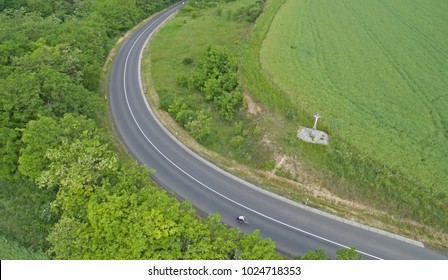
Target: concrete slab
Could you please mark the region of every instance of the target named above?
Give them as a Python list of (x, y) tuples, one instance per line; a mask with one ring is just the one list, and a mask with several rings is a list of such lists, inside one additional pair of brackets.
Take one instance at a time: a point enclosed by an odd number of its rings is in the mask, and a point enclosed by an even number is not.
[(297, 137), (302, 140), (306, 142), (324, 145), (328, 145), (329, 138), (327, 134), (324, 132), (319, 130), (306, 127), (300, 126), (297, 133)]

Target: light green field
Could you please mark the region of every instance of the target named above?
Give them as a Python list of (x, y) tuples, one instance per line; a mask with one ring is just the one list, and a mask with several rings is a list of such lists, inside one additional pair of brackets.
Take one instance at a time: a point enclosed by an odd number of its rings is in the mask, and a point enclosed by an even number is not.
[(352, 147), (360, 157), (379, 163), (422, 190), (408, 190), (415, 195), (422, 191), (437, 196), (441, 206), (447, 207), (448, 177), (448, 1), (444, 0), (354, 0), (330, 1), (287, 0), (276, 15), (261, 47), (260, 60), (263, 72), (289, 97), (290, 101), (302, 111), (312, 115), (319, 112), (322, 117), (319, 121), (321, 128), (325, 128), (330, 134), (330, 141), (341, 141)]

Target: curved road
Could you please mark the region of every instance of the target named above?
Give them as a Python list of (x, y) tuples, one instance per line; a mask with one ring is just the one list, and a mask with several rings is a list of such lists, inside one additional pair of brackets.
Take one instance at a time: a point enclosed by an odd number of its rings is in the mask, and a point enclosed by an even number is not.
[(276, 243), (278, 251), (293, 256), (323, 247), (329, 256), (334, 258), (336, 249), (354, 245), (362, 257), (370, 259), (446, 259), (446, 257), (424, 248), (375, 231), (361, 226), (354, 226), (349, 223), (268, 193), (221, 170), (197, 156), (182, 145), (162, 127), (151, 111), (142, 92), (140, 77), (140, 62), (143, 49), (148, 39), (158, 27), (183, 5), (178, 4), (157, 15), (147, 22), (124, 42), (115, 59), (109, 81), (109, 104), (116, 131), (128, 150), (141, 164), (145, 164), (156, 171), (152, 177), (158, 184), (171, 191), (178, 197), (188, 200), (199, 210), (205, 213), (219, 213), (224, 223), (236, 227), (235, 216), (245, 215), (250, 222), (250, 226), (241, 226), (242, 231), (249, 232), (259, 228), (261, 236), (270, 238)]

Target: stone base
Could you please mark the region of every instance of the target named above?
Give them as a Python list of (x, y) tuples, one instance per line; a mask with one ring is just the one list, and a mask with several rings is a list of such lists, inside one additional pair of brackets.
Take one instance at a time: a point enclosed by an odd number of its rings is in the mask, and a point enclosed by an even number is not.
[(319, 130), (313, 130), (315, 129), (300, 126), (297, 133), (297, 137), (303, 141), (317, 144), (326, 145), (328, 144), (329, 139), (328, 135), (324, 132)]

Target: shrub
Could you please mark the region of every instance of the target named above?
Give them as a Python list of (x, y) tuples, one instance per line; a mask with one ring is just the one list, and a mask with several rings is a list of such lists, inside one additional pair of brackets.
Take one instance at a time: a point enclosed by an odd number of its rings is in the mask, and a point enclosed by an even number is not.
[(227, 51), (219, 49), (213, 46), (209, 46), (206, 55), (200, 60), (194, 73), (188, 82), (189, 88), (198, 90), (204, 94), (207, 101), (212, 101), (219, 114), (226, 119), (231, 119), (236, 111), (241, 105), (243, 100), (243, 96), (239, 84), (237, 73), (238, 69), (235, 58)]
[(182, 63), (185, 65), (191, 65), (193, 63), (193, 59), (189, 57), (187, 57), (183, 59)]
[(276, 162), (275, 160), (268, 160), (264, 162), (261, 166), (262, 169), (267, 170), (273, 170), (275, 168)]
[(263, 3), (264, 5), (265, 0), (257, 0), (255, 3), (248, 6), (243, 7), (237, 10), (236, 14), (235, 16), (237, 20), (251, 22), (255, 22), (256, 20), (262, 12), (263, 8)]
[(211, 117), (202, 110), (198, 112), (183, 98), (176, 98), (170, 106), (169, 104), (168, 111), (178, 123), (182, 125), (197, 141), (203, 141), (210, 133), (210, 125)]

